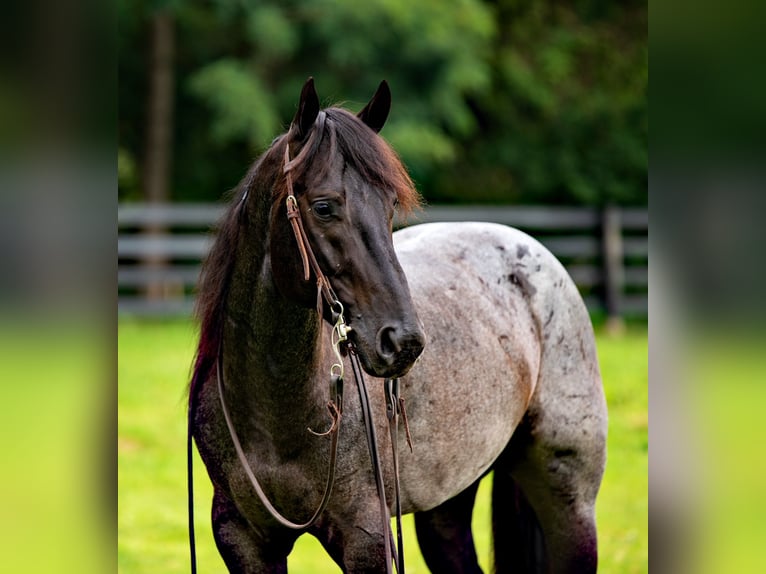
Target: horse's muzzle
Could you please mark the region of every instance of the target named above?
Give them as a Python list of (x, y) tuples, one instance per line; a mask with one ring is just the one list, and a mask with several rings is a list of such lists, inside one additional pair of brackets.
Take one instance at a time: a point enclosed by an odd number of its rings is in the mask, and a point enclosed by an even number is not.
[(390, 324), (380, 329), (376, 335), (375, 348), (377, 363), (373, 368), (377, 376), (386, 377), (396, 377), (403, 376), (410, 368), (423, 351), (425, 344), (425, 335), (419, 327), (409, 328), (399, 324)]

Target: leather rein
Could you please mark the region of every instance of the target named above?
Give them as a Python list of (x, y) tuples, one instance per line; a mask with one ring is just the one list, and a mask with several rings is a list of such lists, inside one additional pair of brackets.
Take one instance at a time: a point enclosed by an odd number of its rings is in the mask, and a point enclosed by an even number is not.
[[(224, 398), (223, 338), (219, 346), (216, 364), (217, 385), (224, 417), (239, 460), (255, 492), (263, 505), (277, 522), (290, 529), (303, 530), (315, 523), (328, 504), (334, 483), (339, 433), (343, 409), (343, 384), (344, 366), (340, 348), (343, 344), (349, 356), (360, 400), (367, 441), (380, 504), (381, 520), (383, 524), (387, 574), (392, 574), (392, 560), (399, 574), (404, 574), (404, 565), (397, 439), (398, 416), (402, 415), (408, 446), (413, 450), (398, 378), (386, 379), (384, 385), (389, 432), (391, 440), (395, 488), (395, 500), (398, 552), (394, 545), (374, 424), (368, 395), (363, 373), (356, 349), (347, 336), (352, 327), (346, 325), (343, 314), (343, 307), (319, 265), (308, 240), (297, 201), (294, 195), (291, 170), (302, 160), (309, 144), (291, 162), (289, 156), (289, 144), (285, 145), (283, 172), (286, 178), (287, 192), (286, 204), (288, 221), (291, 225), (303, 264), (304, 280), (308, 280), (312, 270), (317, 280), (317, 308), (321, 315), (321, 299), (325, 300), (331, 309), (333, 322), (331, 341), (337, 360), (330, 368), (330, 399), (326, 405), (333, 421), (330, 428), (321, 434), (308, 429), (315, 436), (331, 436), (330, 457), (324, 493), (318, 507), (307, 521), (300, 523), (289, 520), (273, 506), (253, 472), (235, 429)], [(189, 529), (192, 574), (196, 574), (196, 559), (193, 512), (191, 405), (188, 423), (187, 454)], [(318, 119), (321, 128), (325, 118), (324, 112), (320, 112)], [(316, 129), (312, 134), (312, 138), (322, 129)]]

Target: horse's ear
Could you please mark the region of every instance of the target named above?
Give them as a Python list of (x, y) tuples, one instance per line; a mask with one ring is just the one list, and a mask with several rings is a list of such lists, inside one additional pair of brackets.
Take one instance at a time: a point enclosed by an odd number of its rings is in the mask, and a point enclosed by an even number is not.
[(385, 123), (389, 114), (391, 103), (391, 93), (387, 81), (383, 80), (380, 84), (376, 92), (370, 101), (357, 115), (360, 120), (377, 133), (381, 130)]
[(292, 122), (291, 129), (299, 140), (303, 140), (308, 134), (318, 115), (320, 105), (318, 96), (315, 89), (313, 77), (309, 77), (302, 88), (298, 109)]

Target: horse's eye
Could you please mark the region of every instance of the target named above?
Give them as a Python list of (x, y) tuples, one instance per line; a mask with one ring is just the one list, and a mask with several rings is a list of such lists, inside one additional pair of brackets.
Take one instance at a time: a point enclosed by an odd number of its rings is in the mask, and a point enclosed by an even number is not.
[(399, 199), (397, 198), (395, 198), (394, 203), (394, 209), (398, 208), (399, 206)]
[(332, 214), (332, 207), (330, 203), (325, 201), (317, 201), (312, 205), (312, 209), (315, 214), (321, 218), (329, 218)]

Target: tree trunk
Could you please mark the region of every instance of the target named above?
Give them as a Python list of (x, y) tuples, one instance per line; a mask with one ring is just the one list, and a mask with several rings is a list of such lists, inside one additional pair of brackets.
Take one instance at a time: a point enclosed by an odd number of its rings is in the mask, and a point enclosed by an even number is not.
[[(144, 156), (143, 187), (145, 200), (150, 203), (164, 203), (170, 201), (170, 174), (172, 158), (172, 142), (174, 95), (174, 22), (172, 14), (167, 11), (159, 11), (152, 14), (150, 22), (151, 48), (149, 67), (149, 86), (147, 104), (145, 158)], [(146, 295), (151, 299), (161, 298), (169, 287), (160, 280), (149, 282), (146, 288)], [(161, 255), (149, 255), (144, 262), (149, 271), (160, 270), (166, 263), (166, 258)], [(161, 236), (167, 231), (162, 223), (148, 225), (145, 232), (150, 235)]]

